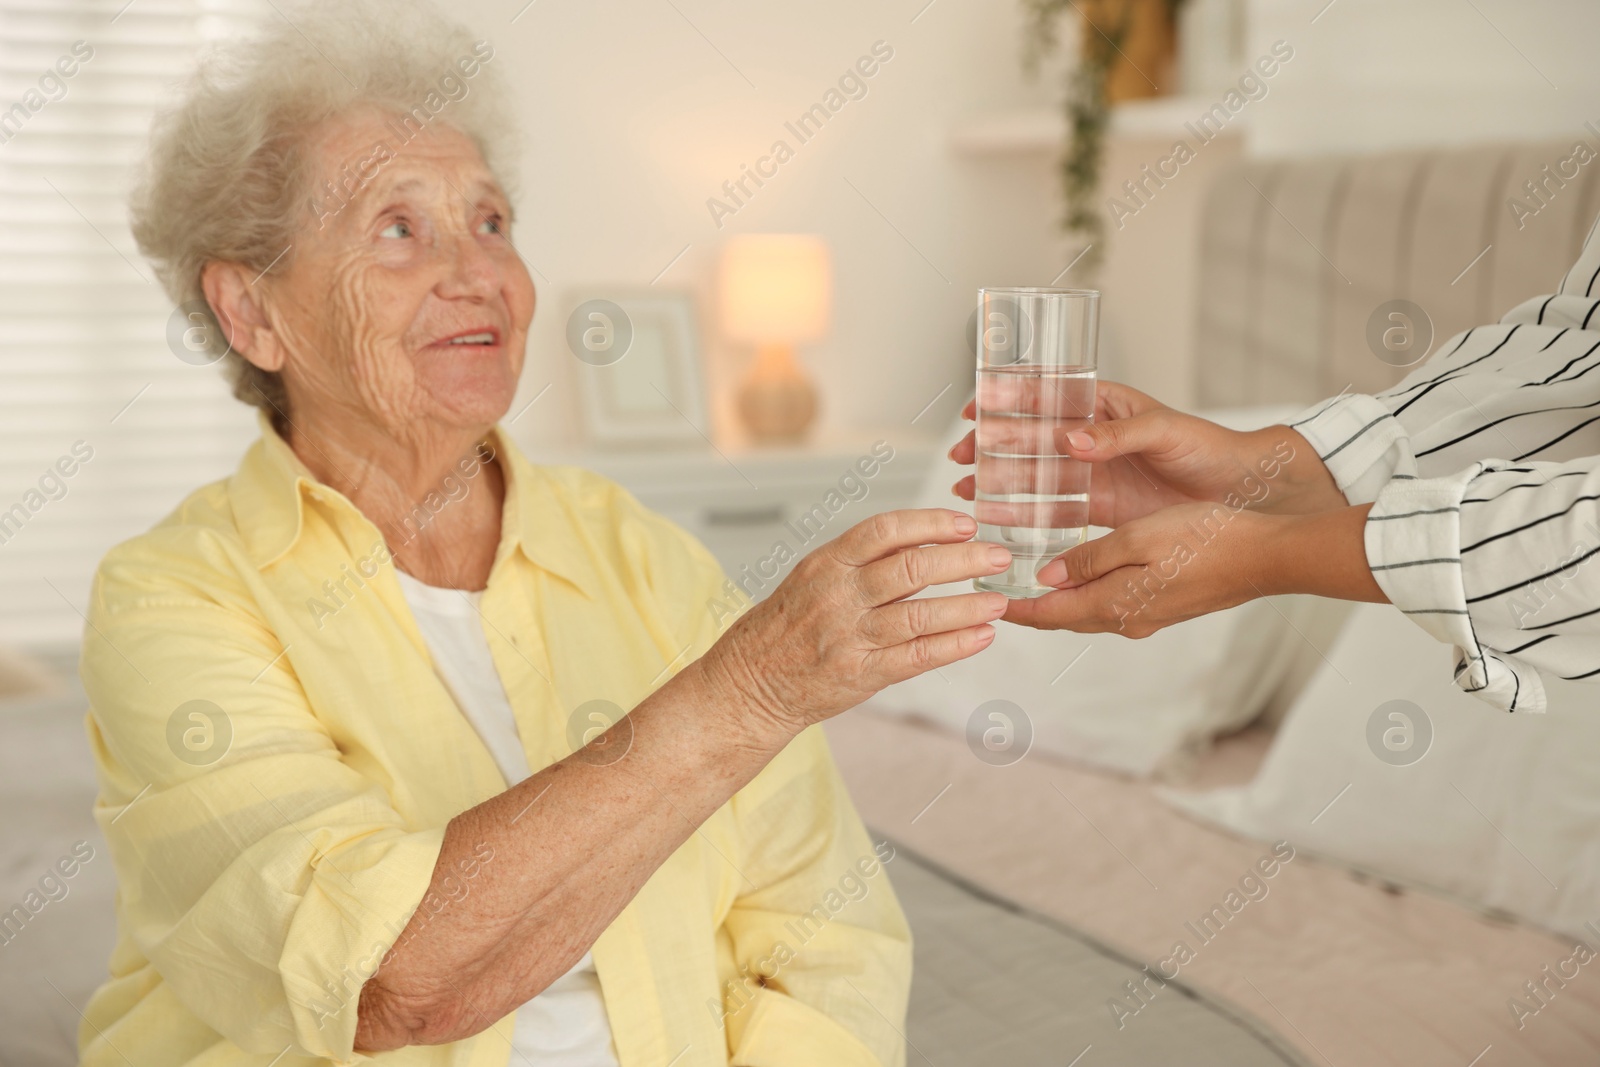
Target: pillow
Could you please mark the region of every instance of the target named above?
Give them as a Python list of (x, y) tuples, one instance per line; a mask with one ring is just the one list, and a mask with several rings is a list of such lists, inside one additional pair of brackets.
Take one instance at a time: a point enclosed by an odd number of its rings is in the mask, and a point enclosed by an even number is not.
[(1453, 654), (1388, 605), (1359, 605), (1286, 720), (1256, 779), (1246, 786), (1199, 793), (1159, 790), (1170, 803), (1203, 820), (1262, 841), (1288, 839), (1298, 848), (1400, 884), (1433, 888), (1480, 908), (1507, 912), (1559, 933), (1587, 938), (1582, 924), (1596, 918), (1600, 887), (1600, 780), (1592, 770), (1600, 760), (1600, 723), (1594, 686), (1545, 676), (1550, 710), (1546, 715), (1502, 713), (1452, 685)]
[(63, 683), (44, 661), (22, 650), (0, 647), (0, 698), (17, 698), (47, 695), (62, 692)]
[(81, 1024), (78, 1009), (107, 977), (116, 937), (115, 900), (117, 885), (108, 849), (94, 817), (97, 783), (84, 722), (88, 701), (76, 676), (64, 676), (57, 695), (0, 701), (0, 826), (0, 909), (6, 909), (6, 924), (0, 936), (0, 1064), (27, 1064), (31, 1067), (70, 1067), (78, 1062), (75, 1034)]
[[(885, 714), (925, 718), (960, 732), (975, 723), (979, 739), (992, 722), (980, 707), (993, 700), (1009, 701), (1025, 713), (1032, 744), (1054, 755), (1137, 776), (1177, 773), (1217, 735), (1239, 728), (1256, 718), (1293, 664), (1310, 598), (1285, 597), (1245, 605), (1170, 627), (1137, 642), (1115, 634), (1082, 635), (1063, 631), (1040, 631), (1001, 622), (992, 646), (973, 658), (892, 686), (866, 703)], [(971, 509), (949, 489), (969, 468), (959, 467), (943, 455), (973, 424), (959, 418), (942, 434), (941, 451), (914, 506)], [(1239, 429), (1268, 425), (1299, 411), (1298, 405), (1209, 412), (1207, 417)], [(925, 596), (970, 592), (971, 583), (955, 583), (926, 590)], [(1106, 532), (1092, 527), (1091, 537)]]

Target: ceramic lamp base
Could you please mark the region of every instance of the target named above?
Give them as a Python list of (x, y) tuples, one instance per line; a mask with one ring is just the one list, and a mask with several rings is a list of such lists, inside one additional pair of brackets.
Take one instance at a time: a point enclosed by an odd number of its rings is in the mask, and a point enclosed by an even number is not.
[(812, 422), (817, 411), (817, 394), (809, 379), (794, 359), (792, 349), (785, 345), (769, 345), (761, 347), (738, 395), (738, 408), (745, 427), (754, 440), (764, 443), (798, 442)]

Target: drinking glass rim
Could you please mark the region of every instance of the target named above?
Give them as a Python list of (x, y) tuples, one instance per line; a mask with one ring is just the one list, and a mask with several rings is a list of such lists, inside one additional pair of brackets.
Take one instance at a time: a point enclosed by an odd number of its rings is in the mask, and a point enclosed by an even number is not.
[(1097, 298), (1102, 294), (1099, 290), (1075, 288), (1031, 287), (980, 287), (978, 291), (981, 294), (1017, 295), (1089, 297)]

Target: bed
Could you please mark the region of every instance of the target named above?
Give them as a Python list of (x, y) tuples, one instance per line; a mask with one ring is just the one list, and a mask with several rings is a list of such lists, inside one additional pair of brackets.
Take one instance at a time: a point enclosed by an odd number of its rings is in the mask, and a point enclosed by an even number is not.
[[(1188, 1067), (1277, 1065), (1572, 1064), (1600, 1062), (1600, 980), (1573, 981), (1520, 1033), (1503, 1002), (1571, 946), (1549, 933), (1422, 892), (1405, 891), (1303, 855), (1280, 866), (1266, 896), (1244, 910), (1163, 985), (1148, 977), (1187, 929), (1270, 848), (1199, 824), (1163, 800), (1156, 784), (1037, 753), (1004, 768), (975, 761), (961, 736), (935, 724), (860, 709), (828, 725), (835, 756), (875, 837), (896, 847), (888, 872), (912, 924), (917, 963), (907, 1031), (909, 1064), (1005, 1064), (1009, 1067), (1182, 1064)], [(90, 812), (95, 786), (82, 731), (83, 694), (70, 682), (53, 695), (0, 702), (0, 818), (6, 827), (0, 900), (17, 903), (55, 861), (83, 840), (94, 850), (67, 887), (0, 948), (0, 1063), (8, 1067), (55, 1067), (74, 1063), (77, 1011), (102, 979), (113, 941), (115, 880)], [(1265, 730), (1247, 730), (1218, 743), (1197, 765), (1191, 786), (1202, 789), (1247, 780), (1272, 741)], [(1145, 1005), (1129, 999), (1128, 983), (1144, 990)]]
[[(1600, 1061), (1600, 979), (1573, 980), (1520, 1031), (1504, 1002), (1573, 947), (1554, 934), (1301, 854), (1279, 868), (1264, 899), (1252, 902), (1203, 945), (1189, 931), (1270, 847), (1199, 824), (1159, 798), (1158, 786), (1036, 754), (1005, 768), (974, 761), (963, 739), (942, 728), (868, 711), (830, 722), (829, 739), (865, 820), (915, 860), (889, 869), (898, 892), (907, 883), (918, 965), (916, 983), (960, 981), (961, 964), (947, 960), (949, 936), (919, 900), (920, 861), (1128, 963), (1136, 979), (1170, 957), (1173, 940), (1188, 939), (1196, 957), (1166, 987), (1154, 987), (1146, 1009), (1129, 1016), (1107, 1008), (1113, 999), (1129, 1005), (1123, 975), (1100, 978), (1095, 964), (1078, 965), (1095, 976), (1054, 1005), (1061, 1036), (1051, 1060), (988, 1058), (969, 1042), (973, 1058), (940, 1057), (934, 1044), (918, 1063), (1067, 1063), (1090, 1043), (1081, 1064), (1210, 1064), (1209, 1032), (1198, 1020), (1174, 1018), (1186, 1002), (1204, 1006), (1263, 1038), (1257, 1055), (1279, 1054), (1283, 1060), (1224, 1058), (1221, 1063), (1277, 1062), (1382, 1067), (1593, 1064)], [(1248, 731), (1219, 744), (1199, 768), (1198, 786), (1240, 782), (1252, 773), (1272, 740), (1265, 731)], [(997, 1009), (988, 1033), (1032, 1032), (1037, 1004), (1029, 975), (1012, 973), (1013, 999)], [(981, 956), (971, 963), (981, 977), (993, 972)], [(914, 1013), (910, 1039), (930, 1023)], [(914, 1006), (935, 995), (918, 987)], [(1019, 948), (1018, 971), (1032, 958)], [(947, 1019), (970, 1017), (952, 1006)], [(1151, 1036), (1165, 1022), (1173, 1032)]]
[[(1119, 1038), (1098, 1000), (1141, 974), (1135, 958), (1043, 912), (1030, 910), (925, 858), (909, 845), (899, 844), (888, 869), (916, 933), (918, 968), (907, 1033), (913, 1062), (1059, 1067), (1081, 1054), (1082, 1065), (1180, 1062), (1198, 1067), (1273, 1067), (1306, 1063), (1272, 1031), (1202, 992), (1183, 988), (1165, 999), (1126, 1038)], [(0, 1064), (4, 1067), (65, 1067), (76, 1062), (77, 1012), (103, 979), (114, 940), (113, 902), (116, 886), (102, 838), (89, 814), (96, 789), (83, 729), (84, 697), (70, 677), (52, 694), (0, 701), (0, 821), (7, 827), (0, 859), (0, 902), (19, 903), (58, 859), (85, 841), (93, 853), (64, 884), (67, 893), (48, 903), (0, 944)]]

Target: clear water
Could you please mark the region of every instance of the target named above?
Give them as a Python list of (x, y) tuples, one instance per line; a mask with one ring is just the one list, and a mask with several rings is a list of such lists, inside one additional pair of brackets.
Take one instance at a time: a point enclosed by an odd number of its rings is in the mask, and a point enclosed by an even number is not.
[(1090, 465), (1067, 457), (1061, 445), (1065, 434), (1092, 423), (1096, 380), (1093, 368), (1024, 366), (980, 369), (977, 376), (976, 487), (974, 506), (980, 540), (1002, 544), (1012, 551), (1013, 565), (1001, 574), (974, 580), (978, 589), (997, 591), (1014, 598), (1034, 597), (1049, 590), (1034, 580), (1035, 572), (1053, 557), (1085, 540), (1087, 535)]

